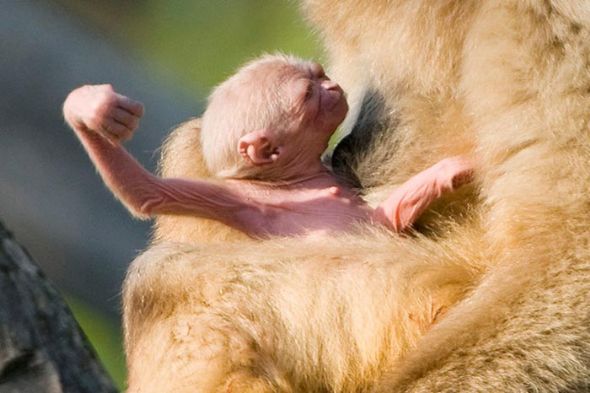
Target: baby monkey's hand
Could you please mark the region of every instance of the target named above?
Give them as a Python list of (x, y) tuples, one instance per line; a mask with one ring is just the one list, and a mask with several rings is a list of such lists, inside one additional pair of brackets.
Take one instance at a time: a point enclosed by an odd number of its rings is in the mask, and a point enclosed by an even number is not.
[(442, 160), (433, 166), (430, 170), (434, 178), (435, 178), (441, 194), (455, 190), (460, 187), (473, 181), (474, 175), (474, 165), (472, 161), (463, 156), (454, 156)]
[(400, 186), (382, 203), (375, 209), (375, 219), (399, 233), (410, 227), (417, 219), (430, 205), (434, 201), (446, 193), (451, 192), (473, 180), (474, 174), (473, 163), (468, 158), (461, 156), (457, 156), (444, 159), (414, 176)]
[(102, 136), (114, 144), (119, 143), (130, 138), (137, 127), (144, 111), (143, 105), (115, 92), (111, 85), (86, 85), (72, 91), (65, 100), (63, 110), (65, 119), (72, 128), (90, 130)]

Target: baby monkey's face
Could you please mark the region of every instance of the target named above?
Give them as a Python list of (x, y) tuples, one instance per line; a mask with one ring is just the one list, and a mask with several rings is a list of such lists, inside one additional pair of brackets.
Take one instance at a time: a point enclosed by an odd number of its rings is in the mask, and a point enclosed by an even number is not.
[(330, 80), (319, 63), (308, 62), (300, 67), (293, 67), (293, 76), (285, 86), (286, 94), (291, 97), (293, 121), (293, 127), (295, 131), (304, 132), (314, 139), (324, 139), (332, 134), (344, 119), (348, 110), (348, 106), (345, 95), (341, 87), (335, 82)]
[(281, 154), (277, 155), (276, 166), (293, 166), (295, 162), (300, 167), (311, 167), (320, 163), (321, 156), (327, 148), (331, 136), (344, 119), (348, 110), (348, 106), (344, 92), (338, 84), (330, 80), (323, 70), (322, 66), (317, 63), (305, 61), (287, 64), (266, 68), (267, 87), (280, 97), (281, 109), (277, 113), (277, 122), (269, 128), (267, 135), (272, 143), (268, 145)]

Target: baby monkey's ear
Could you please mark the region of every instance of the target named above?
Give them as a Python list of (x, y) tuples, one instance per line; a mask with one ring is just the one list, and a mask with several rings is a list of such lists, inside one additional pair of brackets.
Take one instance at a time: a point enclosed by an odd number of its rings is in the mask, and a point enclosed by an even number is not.
[(273, 133), (266, 129), (257, 131), (251, 132), (241, 137), (238, 143), (238, 150), (244, 159), (255, 165), (259, 165), (270, 164), (277, 160), (281, 152), (281, 148), (274, 145), (273, 137)]

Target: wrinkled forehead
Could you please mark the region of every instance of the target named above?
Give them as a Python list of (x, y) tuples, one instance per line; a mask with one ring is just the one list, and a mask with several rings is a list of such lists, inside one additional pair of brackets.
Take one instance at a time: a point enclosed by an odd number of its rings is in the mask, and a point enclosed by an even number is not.
[(264, 125), (282, 118), (290, 113), (293, 98), (291, 81), (309, 77), (314, 63), (287, 56), (266, 56), (244, 66), (235, 74), (216, 88), (209, 101), (208, 112), (220, 114), (231, 110), (232, 118), (236, 121), (241, 121), (251, 125), (257, 124)]
[(280, 83), (293, 78), (308, 74), (309, 64), (305, 62), (277, 62), (269, 64), (264, 64), (259, 67), (254, 67), (255, 77), (266, 77), (271, 82)]
[(311, 63), (305, 61), (289, 59), (275, 59), (271, 60), (263, 60), (252, 64), (241, 71), (238, 75), (238, 79), (242, 84), (246, 84), (258, 89), (278, 89), (287, 84), (292, 80), (309, 75)]

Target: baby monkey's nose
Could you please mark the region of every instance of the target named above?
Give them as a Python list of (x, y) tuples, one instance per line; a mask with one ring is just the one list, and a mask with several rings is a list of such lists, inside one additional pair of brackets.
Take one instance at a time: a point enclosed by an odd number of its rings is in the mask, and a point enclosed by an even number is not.
[(335, 82), (329, 79), (324, 79), (326, 80), (322, 80), (321, 84), (323, 88), (324, 88), (327, 90), (340, 90), (340, 86)]

